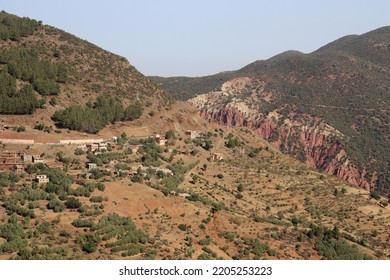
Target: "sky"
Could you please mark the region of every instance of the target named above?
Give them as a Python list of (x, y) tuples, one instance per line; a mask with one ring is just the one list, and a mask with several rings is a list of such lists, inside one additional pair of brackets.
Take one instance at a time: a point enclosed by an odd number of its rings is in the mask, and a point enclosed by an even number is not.
[(288, 50), (297, 50), (305, 53), (309, 53), (332, 41), (349, 34), (361, 34), (383, 26), (390, 25), (390, 0), (328, 0), (324, 1), (314, 0), (293, 0), (289, 1), (275, 0), (153, 0), (68, 0), (64, 1), (42, 0), (0, 0), (0, 9), (10, 13), (39, 20), (46, 24), (62, 29), (112, 52), (127, 58), (132, 65), (145, 75), (172, 76), (201, 76), (213, 74), (223, 71), (237, 70), (254, 61), (268, 58)]

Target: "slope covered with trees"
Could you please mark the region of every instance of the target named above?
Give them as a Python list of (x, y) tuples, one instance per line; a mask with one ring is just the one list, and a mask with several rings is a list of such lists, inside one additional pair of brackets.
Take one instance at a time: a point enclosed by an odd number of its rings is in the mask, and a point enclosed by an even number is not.
[(5, 40), (10, 39), (16, 41), (20, 40), (22, 36), (23, 37), (33, 34), (36, 29), (41, 25), (41, 22), (35, 21), (37, 20), (30, 19), (26, 17), (22, 18), (9, 14), (4, 11), (0, 11), (0, 39)]
[[(2, 11), (0, 15), (0, 114), (35, 114), (37, 109), (41, 109), (40, 114), (48, 122), (55, 121), (60, 127), (94, 133), (103, 128), (106, 124), (120, 120), (132, 120), (141, 116), (144, 111), (152, 112), (171, 105), (172, 100), (169, 94), (159, 88), (130, 65), (126, 59), (106, 51), (84, 40), (78, 38), (68, 33), (27, 18), (21, 18)], [(113, 106), (113, 113), (108, 107)]]
[(142, 106), (138, 103), (131, 104), (126, 108), (123, 107), (122, 103), (111, 98), (98, 97), (95, 104), (89, 103), (84, 107), (77, 105), (71, 106), (63, 110), (56, 111), (51, 118), (57, 122), (58, 126), (74, 130), (83, 131), (89, 133), (96, 133), (106, 125), (109, 123), (113, 123), (119, 121), (135, 120), (141, 116), (143, 111)]
[[(1, 83), (0, 94), (1, 101), (0, 108), (0, 113), (11, 114), (32, 114), (36, 108), (42, 106), (44, 102), (39, 102), (34, 90), (42, 95), (56, 95), (60, 92), (59, 82), (65, 82), (66, 78), (66, 69), (60, 64), (54, 64), (49, 61), (38, 59), (38, 48), (28, 48), (20, 46), (13, 46), (9, 47), (2, 47), (0, 50), (0, 85)], [(37, 21), (26, 18), (21, 18), (5, 13), (3, 10), (0, 14), (0, 38), (4, 43), (8, 40), (19, 42), (24, 37), (31, 35), (37, 30), (40, 25)], [(23, 86), (17, 87), (17, 80), (21, 80)]]

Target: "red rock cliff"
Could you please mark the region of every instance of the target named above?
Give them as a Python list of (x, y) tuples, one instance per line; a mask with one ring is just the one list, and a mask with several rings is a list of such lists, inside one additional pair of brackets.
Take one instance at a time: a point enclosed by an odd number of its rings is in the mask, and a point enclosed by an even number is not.
[(202, 96), (189, 102), (197, 107), (202, 117), (206, 119), (215, 121), (230, 126), (247, 127), (253, 130), (257, 133), (264, 139), (283, 152), (299, 159), (314, 168), (339, 177), (347, 181), (352, 184), (366, 189), (370, 189), (374, 187), (377, 179), (375, 175), (367, 179), (365, 169), (360, 170), (350, 162), (349, 158), (346, 152), (343, 148), (343, 138), (342, 134), (319, 118), (305, 114), (294, 113), (293, 108), (287, 116), (281, 115), (277, 109), (265, 116), (261, 114), (257, 113), (257, 115), (249, 109), (243, 112), (237, 104), (229, 103), (222, 106), (216, 95), (213, 98), (218, 101), (213, 104), (208, 98), (206, 102)]

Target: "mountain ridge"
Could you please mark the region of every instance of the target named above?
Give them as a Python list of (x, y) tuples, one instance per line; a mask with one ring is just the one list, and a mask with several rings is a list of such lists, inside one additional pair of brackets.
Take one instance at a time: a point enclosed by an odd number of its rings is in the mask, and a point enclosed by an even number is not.
[[(328, 124), (344, 134), (344, 139), (339, 139), (349, 158), (347, 162), (359, 170), (359, 175), (339, 170), (329, 169), (343, 177), (360, 177), (363, 181), (367, 180), (372, 190), (378, 189), (385, 193), (389, 192), (388, 185), (390, 178), (388, 171), (389, 143), (388, 132), (390, 128), (389, 116), (390, 62), (390, 27), (386, 26), (360, 35), (345, 36), (330, 43), (309, 54), (304, 54), (288, 51), (267, 60), (256, 61), (228, 75), (218, 74), (201, 78), (192, 78), (189, 82), (182, 79), (152, 79), (164, 86), (177, 99), (188, 99), (193, 104), (200, 104), (196, 99), (207, 100), (207, 94), (220, 92), (220, 99), (217, 103), (202, 101), (199, 110), (204, 113), (208, 110), (219, 122), (228, 123), (226, 115), (216, 117), (215, 113), (223, 103), (227, 113), (238, 102), (246, 103), (249, 107), (254, 106), (259, 115), (247, 118), (245, 112), (241, 112), (241, 117), (229, 112), (231, 118), (243, 119), (242, 125), (252, 121), (260, 122), (256, 126), (261, 126), (264, 116), (281, 109), (286, 104), (295, 105), (297, 111), (321, 118)], [(223, 86), (239, 78), (257, 78), (261, 83), (256, 86), (251, 82), (237, 94), (224, 93)], [(267, 101), (261, 100), (262, 92), (270, 92), (274, 99)], [(301, 149), (308, 157), (311, 152), (301, 145)], [(273, 137), (279, 138), (281, 132), (277, 128)], [(295, 154), (300, 152), (290, 150), (288, 154)], [(251, 99), (261, 96), (256, 102)], [(278, 140), (270, 138), (271, 143)], [(275, 124), (280, 128), (283, 123)], [(375, 181), (376, 174), (380, 177)], [(214, 95), (213, 100), (219, 100)], [(335, 158), (336, 154), (328, 156)], [(294, 139), (286, 140), (296, 142)], [(200, 94), (203, 96), (193, 97)]]
[[(0, 60), (3, 84), (9, 84), (8, 88), (1, 91), (4, 103), (0, 107), (0, 112), (6, 115), (19, 114), (22, 119), (33, 126), (32, 119), (39, 119), (49, 126), (55, 124), (72, 129), (94, 132), (99, 130), (110, 122), (115, 121), (129, 119), (123, 111), (128, 110), (128, 106), (137, 104), (139, 111), (151, 112), (161, 108), (169, 107), (173, 100), (167, 92), (158, 87), (128, 62), (125, 58), (107, 51), (87, 41), (61, 30), (27, 18), (19, 18), (1, 11), (0, 19), (2, 23), (0, 47)], [(17, 106), (17, 98), (21, 98), (22, 94), (21, 89), (29, 95), (31, 108), (28, 113), (34, 118), (22, 116), (26, 112)], [(101, 104), (114, 104), (119, 111), (117, 116), (105, 116), (109, 111), (104, 112), (97, 107), (99, 98)], [(68, 126), (64, 119), (52, 118), (54, 113), (62, 110), (68, 119), (73, 117), (75, 122), (79, 122), (78, 126)], [(72, 116), (68, 109), (78, 104), (78, 116)], [(22, 28), (26, 28), (26, 32), (21, 32)], [(14, 93), (7, 95), (6, 91)], [(89, 123), (87, 119), (93, 119)]]

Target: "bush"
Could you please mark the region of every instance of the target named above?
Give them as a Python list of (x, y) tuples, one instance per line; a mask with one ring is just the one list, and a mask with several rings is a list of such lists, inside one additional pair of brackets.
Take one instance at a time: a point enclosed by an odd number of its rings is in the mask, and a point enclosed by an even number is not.
[(206, 245), (210, 245), (212, 241), (212, 238), (208, 236), (206, 236), (206, 237), (202, 239), (199, 241), (199, 245), (203, 245), (202, 246)]
[(101, 196), (94, 196), (90, 198), (90, 201), (95, 203), (99, 203), (103, 202), (104, 198)]
[(137, 119), (142, 115), (143, 109), (141, 105), (142, 104), (137, 103), (136, 104), (132, 104), (127, 107), (124, 112), (123, 120), (133, 120)]
[(66, 208), (64, 203), (56, 198), (52, 198), (47, 205), (47, 208), (50, 209), (51, 209), (56, 213), (64, 211), (65, 209)]
[(65, 205), (66, 207), (70, 209), (77, 209), (81, 207), (82, 205), (82, 203), (77, 199), (73, 197), (70, 197), (66, 200)]
[(72, 225), (78, 228), (85, 227), (90, 228), (96, 224), (92, 221), (94, 220), (88, 219), (82, 219), (78, 218), (76, 219), (72, 222)]
[(84, 154), (84, 153), (83, 149), (79, 148), (77, 148), (74, 152), (75, 155), (79, 156)]
[(22, 132), (26, 131), (26, 128), (24, 126), (21, 126), (17, 127), (16, 131), (18, 132)]
[(178, 227), (180, 230), (185, 231), (188, 229), (188, 226), (184, 224), (179, 224)]
[[(232, 133), (229, 133), (226, 138), (225, 145), (225, 146), (229, 148), (233, 148), (239, 146), (243, 145), (242, 144), (239, 140), (238, 138), (234, 138)], [(256, 154), (254, 151), (253, 156), (257, 155)]]
[(349, 245), (346, 241), (342, 240), (323, 240), (317, 239), (315, 244), (317, 249), (324, 259), (329, 260), (364, 260), (371, 259), (371, 257), (359, 251), (356, 246)]
[(175, 134), (173, 130), (170, 130), (166, 132), (165, 137), (167, 139), (175, 139)]
[(81, 246), (81, 248), (84, 252), (88, 253), (92, 253), (96, 251), (98, 245), (101, 240), (99, 236), (97, 234), (87, 233), (78, 236), (77, 241)]
[(380, 195), (377, 191), (374, 191), (370, 193), (370, 197), (376, 199), (376, 200), (380, 200), (381, 196)]

